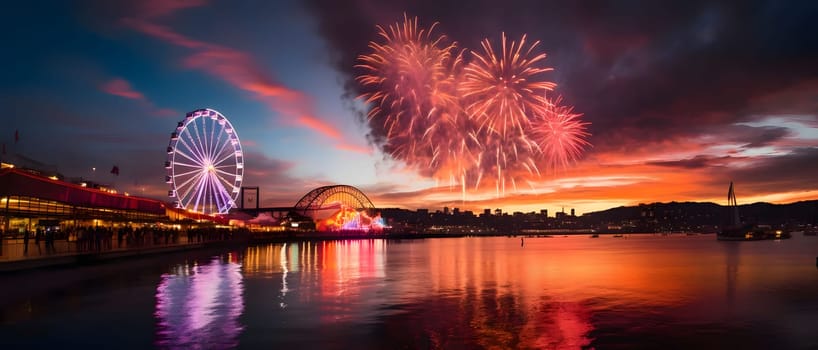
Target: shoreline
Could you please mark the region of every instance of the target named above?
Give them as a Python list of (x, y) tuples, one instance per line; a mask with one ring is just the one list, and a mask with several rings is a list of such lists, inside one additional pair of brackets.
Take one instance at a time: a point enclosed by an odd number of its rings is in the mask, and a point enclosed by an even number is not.
[(12, 274), (16, 272), (70, 266), (83, 266), (107, 263), (171, 253), (218, 247), (228, 247), (241, 242), (234, 241), (213, 241), (207, 242), (145, 247), (108, 250), (109, 251), (88, 252), (66, 253), (25, 258), (12, 260), (0, 261), (0, 274)]
[[(107, 263), (171, 253), (204, 249), (209, 248), (221, 248), (235, 246), (243, 247), (266, 244), (304, 242), (314, 242), (348, 240), (370, 240), (374, 239), (393, 240), (414, 240), (444, 238), (486, 237), (497, 237), (552, 238), (564, 236), (584, 236), (590, 233), (567, 232), (561, 233), (424, 233), (391, 233), (379, 234), (357, 233), (340, 234), (335, 232), (331, 233), (301, 232), (290, 232), (285, 234), (263, 235), (250, 236), (240, 240), (214, 241), (110, 250), (106, 251), (65, 253), (10, 260), (0, 260), (0, 274), (10, 274), (21, 271), (71, 266), (81, 266)], [(625, 237), (632, 235), (667, 235), (658, 233), (627, 233)], [(623, 234), (603, 233), (598, 236), (623, 237)], [(705, 235), (708, 233), (697, 233), (694, 235)], [(672, 235), (686, 235), (680, 232)]]

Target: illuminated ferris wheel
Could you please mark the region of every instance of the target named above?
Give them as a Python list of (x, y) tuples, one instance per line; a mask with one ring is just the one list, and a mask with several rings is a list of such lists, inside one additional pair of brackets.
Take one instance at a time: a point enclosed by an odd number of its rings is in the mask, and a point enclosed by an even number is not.
[(231, 123), (220, 113), (211, 109), (200, 109), (186, 114), (185, 119), (179, 122), (171, 137), (167, 152), (168, 156), (164, 166), (167, 170), (166, 182), (170, 184), (169, 196), (174, 199), (176, 207), (206, 214), (224, 214), (234, 207), (241, 187), (244, 166), (242, 148), (236, 132)]

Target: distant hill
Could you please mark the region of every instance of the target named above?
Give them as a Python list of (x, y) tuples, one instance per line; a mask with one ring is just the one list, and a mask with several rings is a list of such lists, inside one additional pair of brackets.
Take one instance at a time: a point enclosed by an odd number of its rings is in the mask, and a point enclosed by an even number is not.
[[(709, 202), (671, 202), (669, 203), (661, 203), (641, 204), (637, 206), (625, 206), (583, 214), (582, 220), (588, 222), (621, 222), (627, 220), (649, 220), (654, 219), (659, 222), (678, 222), (683, 221), (689, 224), (706, 225), (721, 225), (725, 223), (728, 213), (728, 207)], [(773, 204), (761, 202), (739, 206), (739, 212), (743, 222), (747, 222), (768, 224), (801, 223), (818, 224), (818, 200), (812, 200), (785, 204)]]

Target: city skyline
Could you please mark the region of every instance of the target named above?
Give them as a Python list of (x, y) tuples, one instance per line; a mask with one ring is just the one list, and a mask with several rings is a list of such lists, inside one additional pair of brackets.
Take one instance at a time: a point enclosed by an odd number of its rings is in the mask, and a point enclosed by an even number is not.
[[(378, 207), (430, 208), (456, 207), (480, 213), (485, 208), (525, 212), (575, 207), (578, 214), (638, 203), (681, 201), (708, 201), (723, 204), (729, 182), (734, 180), (740, 204), (761, 201), (780, 203), (818, 198), (813, 180), (818, 172), (818, 82), (816, 23), (808, 21), (816, 6), (808, 2), (733, 5), (725, 2), (701, 2), (667, 5), (633, 4), (601, 9), (534, 2), (498, 9), (495, 3), (479, 1), (467, 10), (450, 3), (406, 3), (372, 4), (363, 0), (340, 5), (330, 1), (249, 3), (195, 0), (118, 3), (86, 1), (39, 6), (21, 3), (5, 12), (3, 33), (12, 53), (1, 59), (7, 68), (0, 84), (0, 99), (7, 108), (1, 140), (7, 153), (24, 155), (57, 167), (65, 175), (93, 178), (134, 194), (166, 199), (163, 164), (170, 133), (187, 112), (200, 108), (214, 108), (230, 119), (241, 139), (247, 165), (244, 186), (260, 186), (262, 206), (290, 206), (313, 187), (345, 183), (362, 189)], [(546, 53), (547, 79), (557, 84), (555, 90), (588, 124), (590, 146), (573, 166), (543, 175), (498, 196), (492, 185), (463, 190), (456, 181), (435, 180), (422, 169), (407, 167), (373, 142), (372, 131), (361, 115), (368, 111), (354, 82), (356, 60), (377, 35), (376, 26), (402, 21), (404, 14), (417, 17), (422, 27), (436, 23), (452, 40), (474, 49), (484, 37), (496, 41), (502, 33), (539, 40), (538, 53)]]

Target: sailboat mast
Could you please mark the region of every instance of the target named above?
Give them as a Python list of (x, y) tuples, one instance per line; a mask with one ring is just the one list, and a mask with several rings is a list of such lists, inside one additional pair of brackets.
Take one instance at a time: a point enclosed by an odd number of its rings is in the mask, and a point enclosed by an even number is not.
[(740, 219), (739, 215), (737, 202), (734, 190), (733, 182), (731, 180), (728, 193), (728, 205), (732, 213), (732, 225), (737, 227), (740, 223)]

